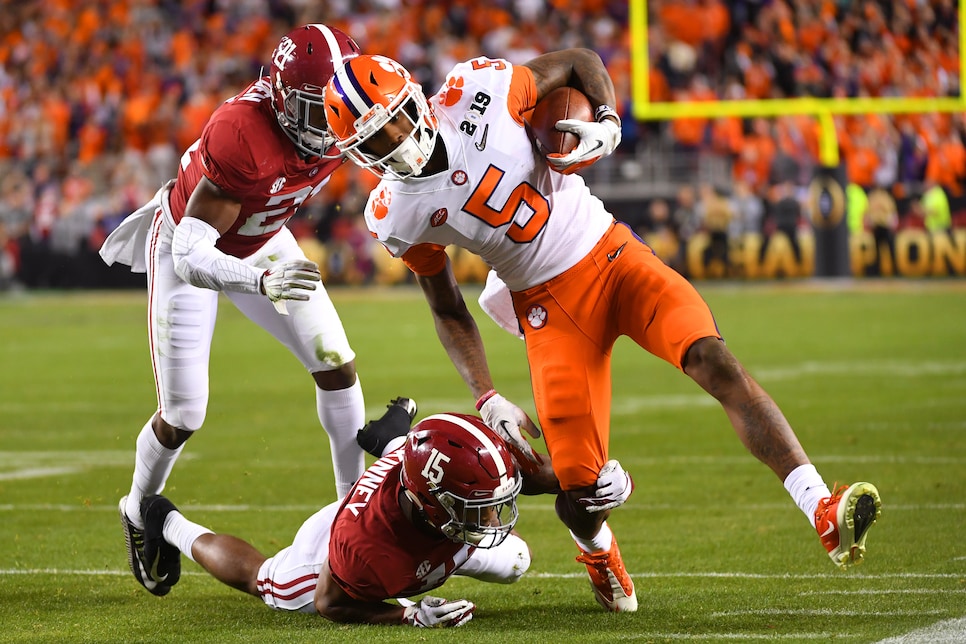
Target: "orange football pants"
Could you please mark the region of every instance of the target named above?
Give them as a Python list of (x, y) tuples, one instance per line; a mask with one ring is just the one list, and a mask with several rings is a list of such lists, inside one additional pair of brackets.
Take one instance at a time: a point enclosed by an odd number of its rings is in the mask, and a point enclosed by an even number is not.
[(687, 349), (700, 338), (720, 336), (709, 307), (687, 279), (663, 263), (643, 241), (624, 224), (616, 221), (592, 251), (575, 266), (544, 284), (512, 294), (515, 312), (524, 333), (536, 410), (555, 472), (564, 490), (593, 485), (602, 466), (608, 460), (611, 390), (611, 352), (618, 337), (625, 334), (646, 350), (680, 369)]

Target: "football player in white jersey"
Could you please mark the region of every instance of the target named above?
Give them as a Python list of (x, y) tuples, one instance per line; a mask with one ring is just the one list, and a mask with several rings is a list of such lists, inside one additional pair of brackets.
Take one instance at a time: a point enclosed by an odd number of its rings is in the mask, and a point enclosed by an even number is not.
[[(814, 467), (779, 408), (724, 345), (707, 304), (685, 279), (668, 267), (626, 225), (616, 222), (575, 171), (614, 151), (621, 138), (613, 85), (597, 53), (582, 48), (544, 54), (520, 66), (501, 59), (479, 58), (456, 65), (437, 94), (427, 100), (407, 70), (386, 56), (361, 56), (347, 62), (326, 86), (325, 105), (328, 126), (345, 156), (383, 178), (371, 194), (365, 215), (372, 234), (415, 273), (429, 303), (441, 342), (475, 398), (485, 422), (521, 451), (528, 450), (521, 428), (535, 437), (540, 433), (520, 408), (496, 393), (477, 326), (464, 303), (444, 248), (452, 244), (478, 254), (508, 287), (514, 316), (525, 339), (535, 406), (562, 493), (557, 497), (556, 510), (577, 544), (599, 603), (611, 611), (634, 611), (638, 607), (634, 587), (605, 518), (633, 490), (630, 476), (608, 459), (611, 381), (609, 354), (621, 334), (683, 371), (720, 402), (740, 439), (754, 455), (772, 469), (815, 527), (834, 562), (842, 566), (858, 562), (864, 554), (867, 533), (880, 511), (879, 495), (873, 485), (860, 482), (832, 493)], [(583, 91), (596, 111), (596, 121), (563, 120), (556, 127), (577, 134), (581, 142), (571, 153), (543, 156), (527, 134), (525, 119), (540, 98), (562, 85)]]
[(278, 41), (268, 72), (214, 111), (197, 142), (184, 153), (176, 180), (164, 187), (152, 201), (127, 218), (102, 246), (101, 255), (107, 263), (121, 262), (147, 274), (149, 339), (159, 405), (138, 434), (131, 490), (120, 502), (120, 517), (127, 545), (129, 564), (137, 580), (156, 596), (166, 594), (176, 577), (172, 569), (178, 551), (163, 547), (157, 571), (146, 571), (141, 559), (143, 536), (139, 506), (143, 497), (160, 493), (185, 443), (204, 424), (208, 403), (208, 367), (219, 293), (291, 351), (311, 376), (318, 417), (329, 438), (337, 495), (343, 497), (365, 469), (364, 454), (355, 441), (355, 433), (365, 423), (365, 406), (352, 351), (340, 318), (320, 280), (319, 268), (307, 258), (285, 224), (304, 201), (319, 192), (344, 159), (326, 135), (321, 90), (338, 66), (360, 52), (357, 44), (342, 31), (312, 23), (293, 30)]

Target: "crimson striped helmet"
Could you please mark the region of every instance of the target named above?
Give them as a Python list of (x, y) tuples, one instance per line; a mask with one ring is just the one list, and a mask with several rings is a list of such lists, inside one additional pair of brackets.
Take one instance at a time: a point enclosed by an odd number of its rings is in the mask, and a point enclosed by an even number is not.
[(451, 540), (482, 548), (492, 548), (503, 542), (514, 527), (518, 518), (516, 499), (521, 489), (522, 479), (504, 442), (477, 417), (460, 414), (437, 414), (424, 419), (414, 426), (407, 436), (400, 478), (407, 495), (431, 524)]
[(333, 142), (327, 132), (324, 110), (324, 93), (326, 85), (334, 74), (346, 61), (359, 55), (360, 48), (349, 36), (337, 29), (321, 24), (307, 24), (291, 31), (281, 39), (271, 56), (270, 80), (273, 105), (279, 123), (286, 134), (301, 152), (309, 156), (340, 156), (335, 151), (329, 152)]

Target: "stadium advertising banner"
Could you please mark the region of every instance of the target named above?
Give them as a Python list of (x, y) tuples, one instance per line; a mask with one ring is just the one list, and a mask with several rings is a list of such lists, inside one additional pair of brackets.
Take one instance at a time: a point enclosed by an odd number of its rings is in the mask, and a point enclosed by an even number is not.
[[(873, 235), (868, 231), (849, 235), (849, 258), (851, 275), (855, 277), (876, 276), (894, 276), (914, 278), (931, 277), (966, 276), (966, 228), (957, 228), (950, 231), (933, 232), (922, 229), (903, 229), (896, 233), (894, 258), (883, 248), (877, 248)], [(810, 231), (800, 231), (797, 239), (800, 249), (800, 259), (796, 259), (791, 241), (783, 233), (775, 233), (766, 240), (760, 235), (747, 235), (729, 241), (729, 266), (725, 272), (704, 262), (710, 242), (709, 236), (702, 233), (692, 238), (687, 245), (687, 272), (690, 279), (704, 279), (722, 277), (760, 279), (815, 276), (815, 235)]]
[[(966, 277), (966, 228), (955, 228), (950, 231), (936, 232), (911, 228), (898, 231), (896, 235), (894, 260), (885, 248), (877, 248), (871, 231), (848, 235), (850, 275), (854, 277)], [(728, 267), (718, 266), (707, 261), (711, 237), (706, 233), (699, 233), (690, 239), (686, 246), (684, 274), (690, 279), (698, 280), (726, 278), (754, 280), (815, 277), (815, 236), (811, 229), (802, 229), (796, 237), (801, 257), (797, 260), (792, 243), (786, 235), (777, 232), (767, 237), (753, 233), (729, 241)], [(456, 277), (462, 283), (485, 282), (488, 267), (479, 257), (460, 249), (448, 248)], [(379, 263), (377, 282), (383, 284), (401, 283), (409, 277), (402, 262)]]

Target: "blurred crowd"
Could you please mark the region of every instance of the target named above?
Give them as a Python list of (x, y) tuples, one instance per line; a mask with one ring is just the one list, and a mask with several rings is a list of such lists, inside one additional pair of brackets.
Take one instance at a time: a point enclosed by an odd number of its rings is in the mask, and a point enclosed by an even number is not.
[[(699, 214), (669, 231), (680, 240), (692, 230), (721, 228), (713, 213), (719, 196), (741, 206), (726, 226), (774, 230), (792, 200), (805, 205), (808, 184), (818, 157), (818, 124), (812, 117), (681, 119), (665, 123), (635, 122), (631, 115), (631, 65), (627, 0), (385, 0), (316, 2), (309, 0), (27, 0), (6, 5), (0, 15), (0, 289), (17, 283), (30, 287), (116, 285), (134, 279), (106, 269), (95, 254), (105, 236), (175, 173), (181, 153), (196, 139), (212, 110), (259, 75), (279, 37), (298, 24), (323, 21), (349, 33), (364, 49), (390, 55), (410, 69), (428, 92), (435, 91), (452, 64), (481, 54), (521, 63), (543, 52), (574, 46), (590, 47), (600, 54), (614, 79), (624, 120), (624, 141), (616, 157), (633, 158), (655, 140), (671, 141), (676, 152), (724, 157), (732, 170), (728, 185), (704, 187), (686, 181), (672, 193), (640, 204), (642, 224), (649, 232), (663, 212), (693, 209)], [(827, 0), (652, 0), (648, 1), (649, 95), (654, 101), (817, 96), (959, 96), (958, 11), (954, 0), (885, 0), (846, 2)], [(962, 197), (966, 168), (963, 114), (837, 117), (836, 123), (847, 182), (867, 195), (880, 188), (898, 204), (894, 226), (908, 225), (927, 191), (937, 187), (949, 198)], [(375, 178), (347, 163), (323, 192), (308, 203), (291, 227), (313, 250), (329, 282), (370, 283), (383, 259), (366, 233), (360, 212)], [(863, 212), (858, 225), (871, 229), (873, 221)]]

